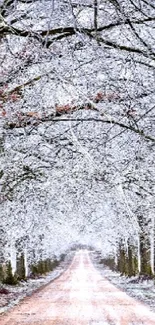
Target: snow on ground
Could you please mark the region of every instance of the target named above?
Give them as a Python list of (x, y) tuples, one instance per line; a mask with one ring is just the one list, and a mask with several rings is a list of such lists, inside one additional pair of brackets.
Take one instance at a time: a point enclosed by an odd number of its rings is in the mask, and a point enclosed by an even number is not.
[(45, 275), (39, 276), (38, 278), (32, 279), (27, 279), (27, 281), (21, 281), (18, 285), (14, 286), (8, 285), (0, 285), (0, 289), (5, 289), (7, 293), (1, 294), (0, 292), (0, 314), (1, 314), (16, 305), (18, 305), (19, 301), (23, 299), (23, 298), (27, 296), (31, 296), (32, 293), (43, 286), (47, 284), (53, 280), (59, 277), (64, 271), (67, 268), (72, 256), (71, 255), (54, 270)]
[(7, 285), (3, 285), (2, 288), (4, 288), (9, 291), (8, 292), (7, 294), (1, 294), (0, 297), (0, 314), (6, 311), (10, 308), (18, 304), (20, 300), (27, 296), (30, 296), (34, 291), (42, 286), (47, 284), (51, 281), (59, 276), (63, 271), (64, 270), (60, 267), (55, 270), (51, 272), (47, 275), (40, 276), (39, 278), (33, 279), (28, 279), (27, 281), (23, 281), (19, 283), (19, 284), (15, 286)]
[(100, 271), (101, 275), (102, 275), (108, 279), (113, 284), (122, 290), (126, 292), (129, 296), (133, 297), (147, 305), (149, 305), (150, 309), (154, 312), (155, 312), (155, 280), (151, 279), (139, 278), (139, 276), (131, 277), (121, 276), (119, 272), (111, 271), (108, 267), (98, 263), (96, 257), (95, 259), (92, 255), (92, 260), (96, 268)]

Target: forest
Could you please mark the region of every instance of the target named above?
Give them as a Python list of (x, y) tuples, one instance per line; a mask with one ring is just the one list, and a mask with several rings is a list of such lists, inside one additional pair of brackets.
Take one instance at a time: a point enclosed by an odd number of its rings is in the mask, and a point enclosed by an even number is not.
[(16, 281), (16, 277), (23, 279), (33, 272), (42, 273), (52, 269), (74, 245), (92, 246), (94, 250), (99, 251), (104, 262), (126, 275), (144, 275), (153, 276), (155, 271), (155, 101), (155, 3), (150, 0), (0, 0), (0, 281)]

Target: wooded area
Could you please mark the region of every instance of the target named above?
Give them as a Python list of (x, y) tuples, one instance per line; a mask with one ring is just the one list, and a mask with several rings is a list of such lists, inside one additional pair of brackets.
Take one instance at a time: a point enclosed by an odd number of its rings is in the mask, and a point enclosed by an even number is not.
[(155, 33), (155, 4), (150, 0), (0, 0), (0, 248), (0, 279), (4, 278), (4, 268), (8, 268), (7, 274), (18, 274), (18, 278), (25, 278), (32, 270), (38, 272), (38, 268), (51, 269), (51, 264), (60, 259), (62, 254), (75, 243), (89, 245), (102, 252), (102, 259), (110, 260), (121, 273), (131, 276), (136, 274), (147, 275), (154, 275), (155, 269), (155, 150)]

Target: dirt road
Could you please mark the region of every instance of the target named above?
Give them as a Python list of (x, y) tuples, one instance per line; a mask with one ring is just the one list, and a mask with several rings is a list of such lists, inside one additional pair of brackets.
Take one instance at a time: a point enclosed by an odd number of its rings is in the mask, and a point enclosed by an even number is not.
[(87, 251), (79, 251), (76, 254), (70, 266), (62, 276), (44, 288), (22, 302), (0, 318), (0, 325), (107, 325), (155, 325), (155, 313), (152, 312), (146, 307), (115, 287), (106, 279), (102, 277), (94, 267), (90, 260), (89, 255)]

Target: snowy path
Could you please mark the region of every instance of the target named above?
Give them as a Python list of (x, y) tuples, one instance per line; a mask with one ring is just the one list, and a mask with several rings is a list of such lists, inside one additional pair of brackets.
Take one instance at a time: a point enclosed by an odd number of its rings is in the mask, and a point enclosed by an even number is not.
[(155, 325), (155, 313), (151, 312), (148, 308), (122, 292), (114, 286), (106, 279), (100, 275), (91, 262), (87, 251), (79, 251), (75, 256), (72, 263), (65, 273), (59, 278), (40, 291), (27, 298), (9, 312), (0, 318), (0, 325), (107, 325)]

